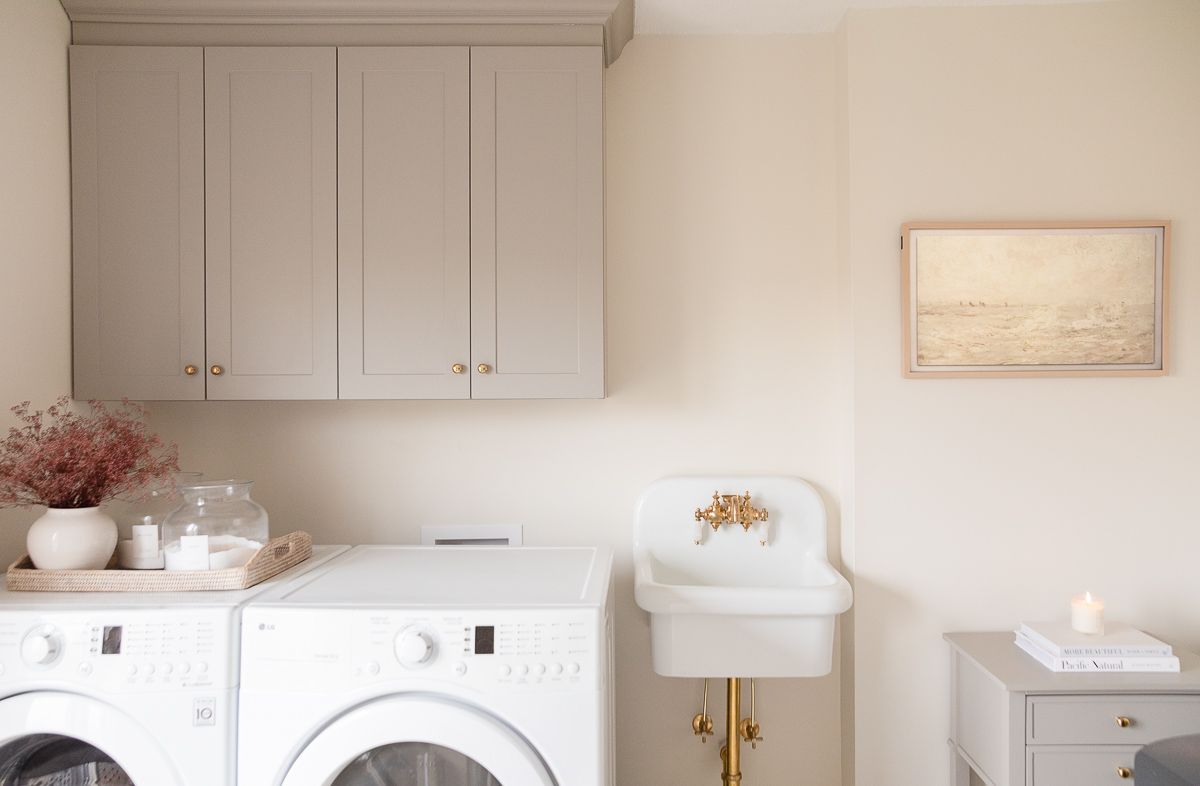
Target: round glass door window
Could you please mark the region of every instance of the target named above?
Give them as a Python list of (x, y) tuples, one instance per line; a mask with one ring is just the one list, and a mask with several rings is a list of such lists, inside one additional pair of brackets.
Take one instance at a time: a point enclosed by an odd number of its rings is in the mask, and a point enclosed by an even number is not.
[(362, 754), (345, 767), (334, 781), (332, 786), (502, 786), (488, 770), (466, 755), (445, 747), (427, 743), (403, 742), (379, 747)]
[(102, 751), (82, 741), (60, 735), (40, 734), (23, 737), (0, 746), (0, 786), (134, 786), (133, 782), (121, 767)]

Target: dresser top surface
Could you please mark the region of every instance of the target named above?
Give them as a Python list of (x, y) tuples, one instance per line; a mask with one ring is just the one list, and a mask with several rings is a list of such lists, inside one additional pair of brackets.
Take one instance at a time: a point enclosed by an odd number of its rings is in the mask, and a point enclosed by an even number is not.
[(1200, 656), (1175, 646), (1173, 651), (1180, 659), (1180, 673), (1058, 673), (1050, 671), (1016, 646), (1013, 632), (955, 632), (945, 634), (944, 638), (956, 652), (975, 663), (1002, 683), (1010, 691), (1030, 694), (1113, 693), (1200, 693)]

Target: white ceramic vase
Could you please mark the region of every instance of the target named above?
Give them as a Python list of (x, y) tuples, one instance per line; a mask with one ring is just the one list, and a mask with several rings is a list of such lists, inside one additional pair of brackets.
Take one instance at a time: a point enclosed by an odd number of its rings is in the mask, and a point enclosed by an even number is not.
[(102, 569), (106, 567), (116, 547), (118, 536), (117, 528), (113, 519), (100, 511), (99, 507), (71, 509), (50, 508), (32, 524), (27, 535), (27, 550), (35, 567), (42, 570), (65, 570)]

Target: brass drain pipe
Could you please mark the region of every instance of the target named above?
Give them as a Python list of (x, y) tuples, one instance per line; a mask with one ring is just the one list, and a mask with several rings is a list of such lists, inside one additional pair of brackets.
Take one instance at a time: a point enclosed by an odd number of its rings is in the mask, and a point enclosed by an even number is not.
[(723, 765), (722, 780), (723, 786), (740, 786), (742, 778), (740, 767), (740, 747), (741, 739), (739, 735), (740, 696), (740, 678), (727, 678), (727, 743), (722, 748), (720, 753)]

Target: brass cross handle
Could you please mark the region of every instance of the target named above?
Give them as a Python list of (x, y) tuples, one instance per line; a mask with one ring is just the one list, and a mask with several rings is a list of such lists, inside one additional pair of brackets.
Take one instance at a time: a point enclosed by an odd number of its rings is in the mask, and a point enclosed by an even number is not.
[(1126, 779), (1131, 778), (1133, 774), (1132, 769), (1122, 766), (1116, 767), (1116, 772), (1119, 778)]
[(1131, 719), (1125, 716), (1118, 716), (1114, 719), (1119, 728), (1129, 728), (1132, 722)]

